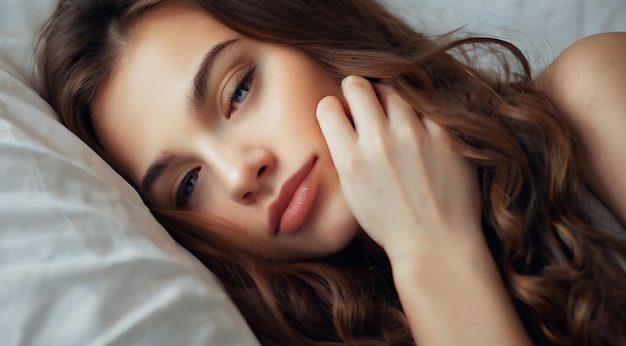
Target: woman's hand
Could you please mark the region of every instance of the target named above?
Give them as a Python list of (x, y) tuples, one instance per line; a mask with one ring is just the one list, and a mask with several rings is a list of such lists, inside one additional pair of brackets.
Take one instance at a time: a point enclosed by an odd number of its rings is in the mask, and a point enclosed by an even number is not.
[(353, 128), (340, 100), (335, 97), (326, 97), (318, 104), (317, 117), (331, 153), (346, 200), (360, 225), (385, 251), (391, 262), (396, 289), (417, 344), (440, 345), (530, 345), (530, 340), (516, 314), (482, 234), (480, 219), (481, 204), (475, 168), (455, 151), (453, 141), (443, 128), (416, 113), (393, 89), (379, 85), (374, 86), (361, 77), (347, 77), (341, 85), (354, 124)]
[(440, 247), (453, 248), (452, 244), (460, 244), (478, 238), (483, 242), (480, 224), (480, 198), (475, 168), (455, 151), (453, 141), (443, 128), (424, 117), (419, 117), (392, 87), (372, 84), (364, 78), (351, 76), (343, 79), (342, 88), (346, 103), (354, 123), (354, 128), (339, 99), (332, 96), (322, 99), (318, 104), (317, 117), (339, 176), (340, 182), (345, 198), (355, 217), (365, 232), (385, 250), (388, 256), (398, 258), (413, 257), (422, 251), (430, 250), (441, 251)]

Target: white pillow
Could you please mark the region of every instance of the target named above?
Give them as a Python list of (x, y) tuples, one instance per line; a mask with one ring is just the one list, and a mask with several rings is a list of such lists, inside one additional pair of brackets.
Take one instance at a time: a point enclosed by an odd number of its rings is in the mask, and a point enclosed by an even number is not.
[(90, 149), (58, 122), (52, 110), (31, 88), (33, 56), (31, 47), (34, 33), (52, 10), (53, 0), (0, 0), (0, 307), (0, 344), (5, 345), (252, 345), (259, 344), (240, 314), (206, 268), (174, 242), (148, 211), (135, 191)]

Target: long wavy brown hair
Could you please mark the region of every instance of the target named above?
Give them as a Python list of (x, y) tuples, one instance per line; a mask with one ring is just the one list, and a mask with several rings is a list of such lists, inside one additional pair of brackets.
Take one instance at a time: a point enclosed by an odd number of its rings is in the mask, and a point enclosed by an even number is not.
[[(338, 80), (348, 75), (363, 75), (393, 85), (417, 111), (446, 128), (461, 145), (461, 154), (478, 167), (483, 204), (483, 230), (506, 286), (528, 333), (537, 344), (578, 345), (626, 345), (626, 275), (620, 263), (626, 253), (626, 240), (596, 227), (585, 207), (589, 194), (581, 177), (575, 138), (548, 97), (535, 87), (527, 61), (516, 47), (500, 40), (477, 37), (460, 38), (449, 35), (430, 37), (419, 34), (373, 0), (62, 0), (41, 34), (38, 58), (42, 94), (60, 115), (62, 122), (126, 177), (125, 171), (113, 161), (99, 143), (91, 123), (101, 89), (131, 39), (133, 26), (151, 9), (167, 1), (179, 1), (206, 11), (230, 28), (254, 39), (294, 47), (312, 56), (326, 72)], [(318, 344), (409, 345), (414, 343), (393, 285), (389, 264), (384, 254), (368, 254), (357, 239), (339, 254), (326, 258), (277, 263), (269, 259), (256, 258), (218, 237), (211, 231), (231, 227), (214, 215), (152, 208), (154, 214), (175, 239), (216, 274), (262, 344), (301, 345)], [(492, 70), (479, 69), (478, 59), (489, 54)]]

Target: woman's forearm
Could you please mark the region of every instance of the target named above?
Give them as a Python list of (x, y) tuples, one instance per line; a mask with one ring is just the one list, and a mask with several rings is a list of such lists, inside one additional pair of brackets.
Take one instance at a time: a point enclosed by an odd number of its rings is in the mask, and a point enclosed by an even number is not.
[(531, 341), (519, 319), (503, 284), (493, 259), (484, 244), (485, 249), (478, 251), (465, 249), (440, 251), (431, 251), (422, 257), (409, 260), (405, 258), (401, 263), (392, 263), (395, 285), (417, 345), (492, 345), (496, 346), (507, 345), (532, 345)]

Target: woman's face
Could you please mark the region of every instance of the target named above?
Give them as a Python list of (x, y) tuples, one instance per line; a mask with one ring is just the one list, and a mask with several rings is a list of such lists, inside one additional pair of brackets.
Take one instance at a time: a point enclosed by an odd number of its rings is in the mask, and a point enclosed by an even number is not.
[(202, 11), (178, 5), (164, 5), (147, 14), (133, 30), (129, 44), (125, 46), (121, 60), (105, 86), (93, 121), (98, 137), (105, 148), (130, 175), (144, 197), (156, 206), (204, 212), (221, 218), (238, 226), (244, 233), (221, 230), (220, 236), (256, 253), (277, 258), (315, 257), (328, 255), (343, 249), (357, 233), (358, 226), (342, 195), (336, 171), (315, 117), (317, 102), (327, 95), (341, 96), (339, 84), (316, 65), (315, 61), (298, 50), (252, 41), (230, 30)]

